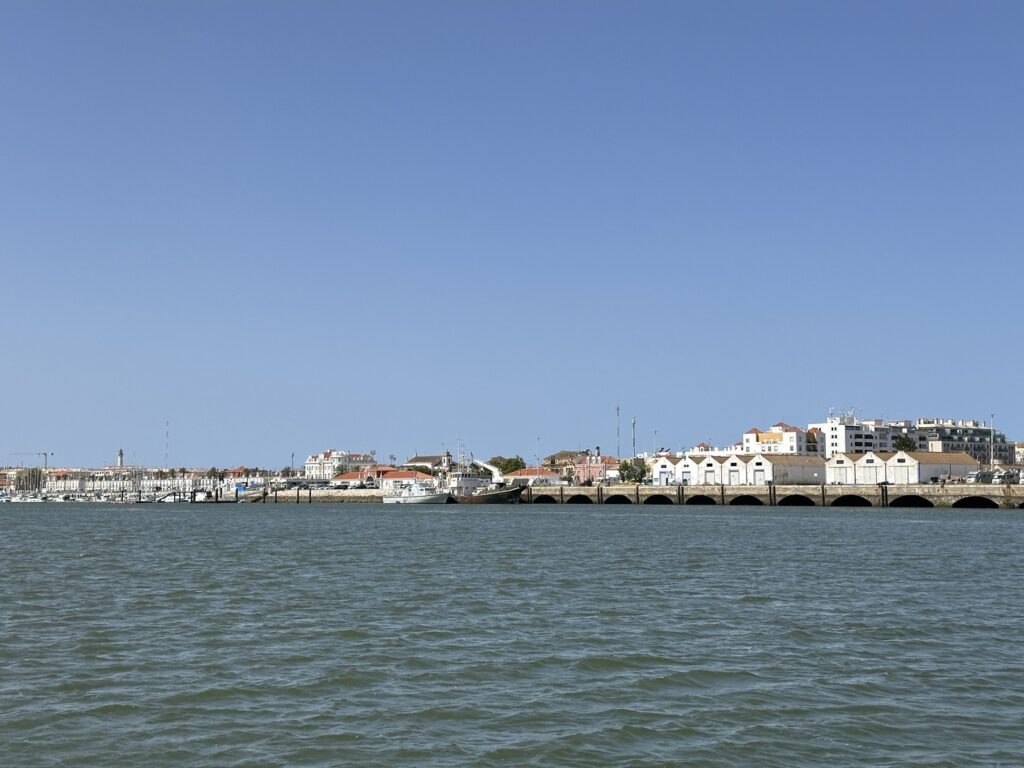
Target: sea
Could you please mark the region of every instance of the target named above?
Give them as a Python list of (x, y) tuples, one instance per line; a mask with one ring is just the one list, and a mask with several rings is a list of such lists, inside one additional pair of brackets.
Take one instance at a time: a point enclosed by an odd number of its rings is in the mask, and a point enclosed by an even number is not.
[(1024, 760), (1024, 511), (800, 508), (567, 506), (173, 505), (0, 504), (0, 766), (143, 766), (956, 766), (1022, 766)]

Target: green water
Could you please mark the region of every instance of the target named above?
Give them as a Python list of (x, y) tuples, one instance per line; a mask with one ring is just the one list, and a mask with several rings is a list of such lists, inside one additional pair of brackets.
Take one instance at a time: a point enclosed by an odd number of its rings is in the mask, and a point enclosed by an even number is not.
[(0, 766), (668, 766), (987, 766), (1024, 764), (1024, 513), (991, 511), (569, 507), (424, 507), (255, 505), (118, 507), (0, 505)]

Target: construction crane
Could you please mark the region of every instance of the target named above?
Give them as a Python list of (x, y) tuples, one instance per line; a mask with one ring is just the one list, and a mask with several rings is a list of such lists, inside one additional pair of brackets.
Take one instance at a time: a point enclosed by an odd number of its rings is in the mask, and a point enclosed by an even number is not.
[(9, 455), (24, 456), (28, 455), (42, 457), (44, 465), (44, 471), (48, 470), (48, 459), (55, 453), (43, 451), (44, 452), (16, 452)]

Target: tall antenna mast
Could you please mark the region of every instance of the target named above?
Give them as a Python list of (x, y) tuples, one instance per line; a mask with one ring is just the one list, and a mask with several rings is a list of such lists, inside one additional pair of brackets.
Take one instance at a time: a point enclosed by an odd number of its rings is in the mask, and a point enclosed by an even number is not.
[(637, 454), (636, 451), (636, 418), (634, 415), (632, 418), (632, 456), (635, 458)]
[(616, 458), (621, 457), (620, 421), (620, 408), (618, 403), (616, 403)]
[(169, 419), (165, 423), (165, 455), (164, 470), (168, 469), (169, 443)]

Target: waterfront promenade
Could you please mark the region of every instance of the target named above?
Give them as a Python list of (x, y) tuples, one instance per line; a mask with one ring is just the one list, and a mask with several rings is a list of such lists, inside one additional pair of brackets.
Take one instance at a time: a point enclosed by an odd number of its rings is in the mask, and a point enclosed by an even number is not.
[[(953, 484), (949, 485), (884, 485), (678, 486), (613, 485), (599, 486), (529, 486), (523, 494), (521, 504), (596, 504), (800, 506), (1024, 509), (1024, 485)], [(346, 490), (324, 489), (305, 489), (285, 491), (249, 491), (238, 500), (259, 503), (381, 503), (384, 491), (374, 489)]]

